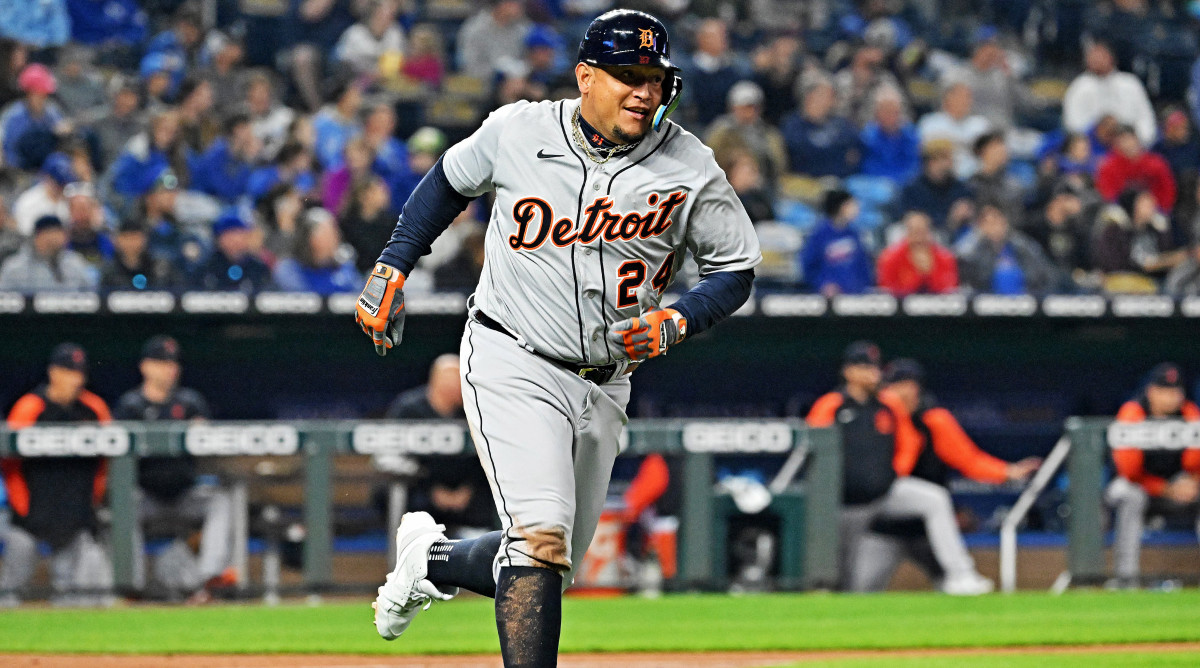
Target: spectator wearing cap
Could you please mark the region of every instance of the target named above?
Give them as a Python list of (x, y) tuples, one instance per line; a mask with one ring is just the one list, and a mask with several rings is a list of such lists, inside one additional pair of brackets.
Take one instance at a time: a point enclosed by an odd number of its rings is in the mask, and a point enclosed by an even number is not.
[(1099, 163), (1096, 179), (1096, 189), (1104, 199), (1110, 202), (1116, 202), (1119, 195), (1128, 190), (1145, 188), (1153, 193), (1158, 209), (1165, 213), (1172, 212), (1176, 199), (1176, 182), (1167, 163), (1162, 156), (1147, 150), (1132, 127), (1123, 125), (1117, 132), (1111, 149)]
[(973, 99), (971, 89), (965, 82), (957, 79), (951, 79), (943, 84), (941, 109), (924, 115), (918, 123), (918, 133), (922, 144), (935, 139), (946, 139), (953, 143), (954, 149), (954, 170), (958, 178), (967, 179), (975, 172), (978, 166), (973, 154), (974, 142), (983, 134), (989, 130), (989, 122), (982, 116), (973, 114)]
[(175, 53), (159, 52), (149, 52), (144, 55), (139, 64), (138, 73), (141, 92), (148, 106), (155, 108), (166, 107), (176, 100), (180, 85), (183, 81), (186, 71), (183, 59)]
[[(99, 457), (68, 456), (64, 457), (5, 458), (0, 463), (14, 518), (5, 539), (4, 561), (0, 565), (0, 607), (13, 607), (36, 572), (39, 542), (48, 543), (51, 551), (50, 575), (56, 601), (62, 604), (92, 604), (106, 602), (95, 591), (112, 588), (111, 568), (96, 538), (98, 527), (96, 511), (105, 494), (107, 462)], [(85, 389), (88, 367), (87, 354), (78, 344), (61, 343), (52, 350), (47, 369), (47, 382), (19, 398), (8, 415), (6, 427), (16, 431), (42, 423), (108, 423), (111, 419), (109, 408), (101, 398)]]
[[(1116, 281), (1117, 285), (1108, 285), (1112, 291), (1155, 291), (1156, 281), (1185, 259), (1186, 251), (1176, 248), (1171, 232), (1169, 220), (1157, 209), (1155, 198), (1149, 190), (1132, 189), (1121, 193), (1116, 205), (1109, 205), (1102, 210), (1093, 233), (1091, 255), (1095, 268), (1107, 275), (1107, 282)], [(1121, 279), (1129, 282), (1121, 287)]]
[[(230, 569), (233, 505), (229, 492), (214, 484), (201, 483), (195, 458), (187, 453), (182, 456), (142, 457), (138, 460), (139, 521), (135, 523), (134, 544), (134, 587), (142, 591), (147, 585), (144, 544), (146, 525), (170, 523), (174, 540), (166, 550), (184, 557), (174, 562), (182, 568), (167, 569), (168, 556), (159, 555), (156, 571), (158, 583), (174, 594), (198, 594), (206, 584), (231, 584), (237, 580)], [(113, 411), (115, 419), (134, 421), (202, 421), (211, 417), (208, 403), (198, 391), (178, 385), (181, 374), (179, 342), (167, 335), (157, 335), (144, 342), (139, 365), (142, 383), (122, 394)], [(188, 534), (193, 525), (202, 525), (198, 561), (194, 558), (182, 537)], [(202, 600), (207, 595), (201, 594), (193, 600)]]
[(960, 279), (963, 285), (969, 287), (977, 292), (1002, 295), (1045, 294), (1054, 284), (1053, 268), (1038, 244), (1025, 234), (1012, 228), (1008, 219), (1005, 206), (999, 202), (984, 201), (979, 206), (977, 220), (971, 232), (962, 239), (957, 246)]
[(972, 113), (984, 117), (994, 130), (1007, 131), (1017, 126), (1018, 112), (1039, 108), (1037, 102), (1009, 63), (1009, 57), (1001, 42), (1000, 32), (994, 25), (979, 26), (974, 35), (974, 46), (969, 63), (953, 74), (970, 89), (973, 104)]
[(259, 157), (268, 160), (273, 159), (286, 140), (289, 128), (296, 116), (295, 111), (279, 102), (276, 98), (273, 79), (265, 72), (254, 72), (247, 77), (245, 85), (245, 97), (242, 110), (249, 115), (254, 133), (263, 147)]
[(1104, 116), (1112, 116), (1120, 123), (1133, 127), (1140, 142), (1144, 146), (1152, 146), (1156, 138), (1156, 116), (1143, 84), (1135, 75), (1117, 70), (1114, 52), (1109, 42), (1091, 37), (1085, 45), (1085, 63), (1087, 70), (1076, 77), (1066, 91), (1063, 101), (1063, 127), (1071, 132), (1088, 133)]
[(734, 84), (727, 97), (727, 113), (716, 118), (707, 129), (705, 143), (713, 150), (715, 159), (720, 163), (728, 160), (728, 152), (739, 150), (749, 153), (756, 162), (767, 183), (773, 187), (778, 178), (788, 170), (787, 150), (783, 136), (779, 130), (765, 122), (762, 117), (763, 91), (758, 85), (747, 79)]
[(225, 120), (223, 134), (204, 152), (190, 162), (193, 189), (213, 196), (226, 205), (231, 205), (247, 194), (250, 176), (261, 147), (248, 116), (244, 114), (233, 114)]
[(174, 265), (184, 272), (195, 265), (203, 251), (202, 241), (195, 232), (183, 225), (176, 214), (180, 192), (178, 179), (170, 169), (163, 169), (156, 178), (150, 190), (139, 199), (134, 214), (130, 217), (141, 222), (148, 233), (149, 254), (155, 261), (163, 261)]
[(184, 73), (198, 69), (200, 52), (203, 45), (204, 31), (204, 20), (198, 7), (190, 3), (180, 4), (171, 19), (170, 28), (154, 35), (146, 45), (145, 50), (147, 57), (160, 54), (164, 56), (170, 61), (174, 79), (171, 86), (178, 86)]
[[(1138, 587), (1140, 578), (1140, 550), (1146, 512), (1152, 508), (1170, 514), (1183, 514), (1195, 520), (1198, 536), (1200, 529), (1200, 447), (1153, 449), (1143, 449), (1113, 443), (1112, 455), (1117, 474), (1105, 491), (1105, 502), (1115, 510), (1113, 558), (1118, 587)], [(1200, 421), (1200, 407), (1186, 398), (1182, 373), (1177, 365), (1162, 362), (1151, 370), (1148, 381), (1138, 396), (1122, 405), (1115, 418), (1118, 423), (1134, 424), (1167, 421)]]
[(19, 291), (27, 293), (42, 291), (81, 290), (94, 290), (97, 282), (96, 270), (79, 254), (66, 248), (67, 244), (67, 235), (61, 219), (53, 215), (40, 217), (34, 224), (32, 236), (22, 250), (7, 259), (0, 267), (0, 289)]
[(1200, 140), (1197, 139), (1186, 114), (1182, 110), (1174, 109), (1164, 116), (1160, 138), (1153, 148), (1153, 152), (1162, 156), (1167, 163), (1177, 183), (1193, 183), (1200, 172)]
[(839, 519), (839, 563), (842, 567), (839, 589), (865, 592), (868, 584), (866, 576), (874, 571), (861, 544), (873, 523), (880, 518), (920, 518), (929, 537), (937, 562), (946, 575), (941, 584), (942, 590), (950, 594), (975, 595), (990, 592), (993, 584), (978, 574), (959, 533), (949, 493), (944, 488), (912, 475), (923, 444), (907, 409), (896, 394), (881, 390), (881, 355), (877, 344), (859, 340), (846, 347), (841, 368), (842, 385), (817, 400), (806, 418), (811, 427), (839, 426), (844, 443), (843, 504)]
[(66, 0), (41, 0), (37, 2), (12, 2), (0, 3), (0, 35), (20, 40), (38, 49), (45, 49), (62, 46), (67, 43), (71, 36), (70, 18), (67, 9)]
[(524, 60), (524, 41), (532, 25), (526, 17), (523, 3), (517, 0), (489, 0), (485, 5), (463, 23), (457, 34), (457, 63), (461, 72), (486, 82), (490, 81), (498, 65), (506, 62), (519, 62)]
[(876, 91), (871, 110), (872, 120), (864, 126), (860, 139), (863, 149), (862, 173), (873, 176), (888, 177), (900, 184), (906, 183), (916, 177), (920, 169), (920, 144), (915, 126), (906, 117), (904, 99), (899, 89), (884, 86)]
[(57, 152), (47, 157), (43, 164), (38, 182), (23, 192), (14, 202), (12, 212), (19, 231), (26, 236), (32, 233), (34, 222), (44, 216), (53, 215), (65, 220), (69, 213), (64, 191), (65, 187), (78, 180), (69, 159), (65, 154)]
[[(186, 151), (180, 139), (180, 123), (178, 113), (173, 111), (163, 111), (153, 117), (147, 130), (136, 135), (127, 145), (122, 153), (110, 167), (106, 176), (115, 195), (128, 199), (135, 199), (149, 192), (154, 186), (160, 174), (169, 168), (175, 176), (178, 186), (183, 187), (186, 183)], [(177, 170), (181, 163), (184, 168), (183, 173)]]
[(1091, 226), (1084, 214), (1084, 205), (1079, 189), (1065, 180), (1055, 187), (1039, 213), (1027, 228), (1028, 234), (1037, 242), (1056, 269), (1058, 286), (1054, 292), (1073, 292), (1077, 285), (1081, 286), (1088, 283), (1087, 272), (1091, 265), (1089, 255)]
[(1009, 153), (1005, 135), (998, 131), (990, 131), (980, 136), (974, 143), (973, 152), (978, 164), (978, 170), (967, 180), (967, 185), (976, 201), (991, 201), (1003, 203), (1010, 221), (1019, 228), (1024, 226), (1025, 201), (1027, 194), (1024, 187), (1008, 173), (1009, 161)]
[(253, 251), (251, 245), (252, 225), (236, 208), (226, 210), (213, 224), (212, 233), (214, 247), (193, 273), (192, 284), (196, 289), (212, 291), (232, 291), (253, 292), (272, 287), (271, 271), (264, 261)]
[(789, 155), (790, 171), (815, 177), (828, 176), (846, 177), (856, 172), (863, 155), (857, 131), (847, 119), (835, 115), (836, 103), (836, 93), (831, 81), (823, 75), (815, 75), (804, 83), (801, 107), (783, 120), (781, 128)]
[(446, 135), (441, 129), (424, 125), (411, 135), (406, 143), (408, 158), (408, 173), (392, 187), (391, 206), (398, 210), (403, 206), (420, 181), (434, 165), (445, 150), (447, 145)]
[(899, 211), (918, 210), (929, 215), (935, 228), (944, 239), (952, 240), (964, 229), (974, 215), (974, 205), (970, 190), (954, 173), (954, 145), (949, 139), (935, 139), (921, 144), (921, 174), (904, 186), (897, 201)]
[[(920, 452), (911, 474), (913, 478), (929, 482), (949, 490), (951, 468), (975, 482), (993, 485), (1026, 480), (1041, 464), (1040, 458), (1032, 457), (1013, 463), (996, 458), (982, 450), (973, 442), (950, 412), (939, 405), (933, 395), (925, 390), (924, 369), (914, 360), (902, 358), (890, 362), (883, 370), (883, 390), (894, 395), (911, 415), (914, 426), (921, 436)], [(905, 557), (915, 562), (934, 582), (942, 582), (944, 573), (935, 556), (923, 523), (916, 519), (878, 518), (861, 540), (859, 564), (861, 568), (855, 577), (860, 591), (882, 591), (886, 588), (896, 568)]]
[(530, 29), (525, 40), (525, 61), (527, 69), (526, 78), (531, 85), (539, 87), (548, 96), (553, 97), (555, 91), (564, 88), (574, 89), (576, 85), (573, 69), (566, 67), (567, 60), (563, 52), (564, 48), (563, 40), (549, 25), (535, 24)]
[(321, 165), (327, 169), (339, 164), (346, 143), (362, 132), (358, 117), (362, 102), (362, 90), (358, 84), (348, 80), (336, 84), (330, 96), (331, 103), (324, 106), (312, 119), (313, 127), (316, 135), (315, 156)]
[(69, 249), (80, 254), (91, 267), (98, 269), (104, 262), (112, 257), (114, 250), (106, 223), (105, 213), (95, 196), (94, 187), (89, 182), (76, 182), (68, 185), (64, 190), (64, 197), (68, 204), (68, 216), (64, 222), (67, 233)]
[(824, 195), (822, 206), (823, 218), (805, 240), (800, 255), (804, 281), (812, 291), (830, 296), (838, 294), (860, 294), (866, 292), (874, 285), (873, 274), (873, 262), (858, 233), (850, 224), (858, 217), (860, 209), (858, 202), (846, 190), (832, 189)]
[(174, 288), (180, 284), (180, 272), (175, 264), (163, 258), (156, 259), (149, 253), (149, 235), (146, 225), (138, 218), (128, 218), (119, 225), (113, 238), (114, 255), (101, 266), (99, 288), (106, 290), (158, 290)]
[(957, 262), (952, 252), (937, 242), (934, 236), (930, 217), (922, 212), (913, 210), (905, 213), (903, 220), (904, 237), (883, 251), (878, 260), (878, 285), (888, 292), (899, 297), (917, 293), (944, 294), (956, 290), (958, 286), (958, 273)]
[(22, 169), (36, 169), (55, 148), (58, 134), (65, 131), (69, 125), (65, 115), (57, 102), (49, 98), (57, 90), (57, 83), (53, 74), (43, 65), (35, 63), (26, 66), (19, 75), (18, 83), (25, 96), (22, 100), (15, 101), (0, 113), (0, 134), (3, 138), (3, 151), (5, 162), (10, 166)]
[(302, 216), (295, 237), (291, 256), (280, 260), (275, 267), (273, 280), (281, 290), (314, 292), (326, 296), (331, 294), (353, 292), (361, 287), (362, 278), (343, 244), (337, 221), (327, 210), (315, 207), (307, 210)]
[(873, 107), (876, 96), (884, 89), (898, 90), (901, 84), (886, 66), (886, 53), (876, 44), (864, 43), (855, 49), (849, 64), (833, 77), (838, 103), (838, 115), (848, 119), (858, 127), (863, 127), (873, 117)]
[(378, 65), (385, 54), (403, 54), (406, 44), (405, 35), (396, 21), (398, 8), (395, 0), (370, 0), (363, 4), (359, 20), (342, 33), (333, 51), (333, 61), (347, 66), (357, 75), (377, 78), (380, 74)]

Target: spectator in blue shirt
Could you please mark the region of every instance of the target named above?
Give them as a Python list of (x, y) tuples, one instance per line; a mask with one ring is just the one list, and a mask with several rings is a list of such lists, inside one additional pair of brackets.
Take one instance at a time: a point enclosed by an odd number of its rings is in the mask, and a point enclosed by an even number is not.
[(897, 202), (898, 211), (918, 210), (929, 215), (943, 240), (953, 240), (971, 219), (974, 213), (972, 196), (969, 188), (954, 175), (954, 161), (955, 147), (952, 141), (945, 139), (933, 139), (922, 144), (922, 166), (920, 175), (904, 187)]
[(311, 208), (302, 217), (296, 233), (292, 257), (281, 259), (275, 268), (274, 276), (277, 286), (282, 290), (315, 292), (324, 296), (336, 293), (356, 292), (360, 289), (362, 280), (351, 259), (351, 253), (342, 251), (342, 244), (337, 222), (329, 212), (322, 208)]
[(124, 69), (131, 69), (136, 66), (142, 43), (146, 42), (148, 19), (136, 0), (67, 0), (71, 29), (71, 40), (95, 50), (97, 63)]
[(274, 163), (253, 170), (248, 178), (247, 193), (251, 199), (256, 201), (277, 185), (282, 183), (291, 184), (302, 193), (307, 194), (315, 190), (317, 182), (313, 169), (313, 156), (307, 147), (297, 141), (289, 141), (282, 146), (275, 157)]
[(873, 120), (864, 127), (861, 137), (864, 154), (861, 170), (864, 174), (891, 178), (901, 184), (906, 183), (916, 176), (920, 168), (919, 140), (915, 127), (904, 115), (904, 101), (899, 91), (894, 88), (884, 87), (875, 95)]
[(1003, 202), (985, 201), (980, 206), (975, 228), (963, 238), (957, 249), (961, 283), (979, 292), (1004, 295), (1043, 294), (1053, 285), (1054, 273), (1051, 263), (1036, 242), (1027, 235), (1011, 228)]
[(860, 205), (849, 193), (841, 189), (833, 189), (825, 194), (822, 204), (823, 219), (812, 231), (801, 250), (801, 260), (805, 282), (813, 290), (829, 296), (840, 294), (860, 294), (866, 292), (874, 285), (873, 270), (873, 260), (863, 244), (857, 232), (849, 225), (859, 215)]
[(223, 136), (214, 141), (208, 150), (191, 162), (193, 189), (212, 195), (226, 204), (232, 204), (248, 192), (250, 176), (254, 166), (253, 161), (262, 146), (254, 133), (248, 114), (235, 114), (226, 120)]
[(160, 174), (167, 169), (172, 169), (181, 186), (185, 186), (189, 180), (185, 178), (186, 170), (179, 170), (180, 165), (186, 166), (186, 157), (179, 138), (179, 121), (176, 111), (164, 111), (156, 115), (151, 121), (149, 130), (134, 137), (109, 169), (108, 177), (113, 193), (121, 198), (136, 198), (149, 191)]
[(358, 115), (362, 102), (362, 92), (358, 84), (351, 81), (343, 81), (336, 85), (330, 98), (333, 102), (324, 106), (313, 118), (313, 125), (316, 136), (315, 156), (325, 169), (338, 165), (347, 141), (361, 132)]
[(39, 49), (63, 46), (70, 38), (71, 25), (65, 0), (0, 0), (0, 35), (16, 39)]
[(49, 98), (57, 89), (56, 77), (43, 65), (35, 63), (25, 67), (18, 78), (18, 84), (25, 94), (25, 98), (12, 103), (0, 115), (0, 133), (3, 137), (3, 151), (5, 161), (8, 165), (22, 169), (36, 169), (43, 163), (47, 156), (55, 150), (58, 132), (64, 129), (65, 116), (58, 104)]
[(696, 50), (691, 56), (691, 66), (686, 68), (688, 81), (683, 90), (685, 98), (689, 98), (695, 114), (698, 128), (704, 128), (724, 112), (728, 93), (735, 83), (750, 76), (748, 68), (741, 66), (729, 46), (728, 30), (726, 24), (719, 19), (712, 18), (702, 21), (697, 30), (695, 38)]
[(821, 76), (815, 78), (804, 86), (801, 108), (784, 119), (781, 129), (788, 149), (791, 171), (815, 177), (826, 176), (844, 177), (857, 172), (862, 155), (858, 133), (847, 119), (835, 116), (836, 98), (833, 86), (828, 77)]
[(236, 207), (223, 212), (213, 224), (212, 229), (214, 248), (193, 274), (193, 286), (200, 290), (253, 292), (272, 287), (271, 272), (266, 264), (251, 248), (252, 225)]

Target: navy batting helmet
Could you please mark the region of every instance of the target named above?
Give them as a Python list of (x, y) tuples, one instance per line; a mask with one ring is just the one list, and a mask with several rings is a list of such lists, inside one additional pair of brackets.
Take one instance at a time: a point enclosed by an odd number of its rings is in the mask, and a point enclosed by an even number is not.
[(578, 61), (594, 66), (607, 67), (645, 65), (661, 67), (666, 70), (662, 102), (654, 117), (654, 130), (658, 129), (665, 117), (677, 106), (682, 85), (679, 69), (671, 62), (669, 40), (666, 29), (660, 21), (650, 14), (633, 10), (618, 9), (610, 11), (596, 18), (589, 26), (579, 47)]

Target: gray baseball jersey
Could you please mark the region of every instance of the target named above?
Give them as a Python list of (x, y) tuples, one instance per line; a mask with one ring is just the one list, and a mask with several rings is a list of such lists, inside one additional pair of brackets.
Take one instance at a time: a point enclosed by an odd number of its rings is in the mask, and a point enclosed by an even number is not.
[(749, 270), (761, 261), (759, 246), (751, 221), (707, 146), (671, 121), (652, 131), (631, 151), (600, 164), (590, 159), (574, 141), (571, 118), (581, 102), (577, 99), (553, 102), (517, 102), (495, 110), (473, 135), (448, 150), (442, 160), (448, 181), (458, 192), (470, 196), (496, 191), (485, 244), (485, 263), (475, 300), (476, 306), (525, 340), (537, 352), (567, 361), (608, 365), (624, 356), (605, 339), (609, 324), (638, 314), (636, 288), (648, 282), (661, 295), (690, 250), (703, 277), (711, 272)]

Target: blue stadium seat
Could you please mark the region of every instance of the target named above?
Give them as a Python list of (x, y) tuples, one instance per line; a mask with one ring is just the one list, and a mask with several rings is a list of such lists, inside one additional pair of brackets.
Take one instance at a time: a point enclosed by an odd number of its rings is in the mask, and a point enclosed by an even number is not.
[(818, 214), (813, 208), (803, 203), (792, 200), (778, 200), (776, 207), (779, 221), (786, 223), (806, 232), (814, 226), (818, 219)]
[(898, 188), (894, 180), (888, 177), (864, 175), (854, 175), (846, 178), (843, 183), (845, 188), (862, 204), (864, 209), (876, 209), (890, 204), (897, 194)]

